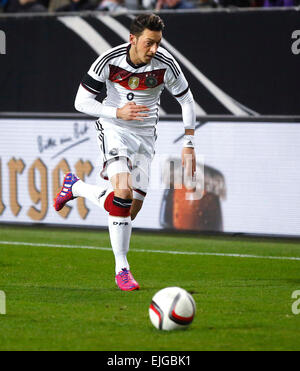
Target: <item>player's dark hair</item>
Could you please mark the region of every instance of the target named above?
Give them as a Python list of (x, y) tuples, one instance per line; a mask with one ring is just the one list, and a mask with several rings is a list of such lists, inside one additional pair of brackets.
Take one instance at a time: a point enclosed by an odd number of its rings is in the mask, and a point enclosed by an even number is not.
[(163, 21), (158, 15), (154, 14), (141, 14), (136, 17), (132, 22), (130, 28), (130, 33), (136, 36), (140, 36), (145, 29), (148, 29), (152, 31), (163, 31), (164, 27), (164, 23)]

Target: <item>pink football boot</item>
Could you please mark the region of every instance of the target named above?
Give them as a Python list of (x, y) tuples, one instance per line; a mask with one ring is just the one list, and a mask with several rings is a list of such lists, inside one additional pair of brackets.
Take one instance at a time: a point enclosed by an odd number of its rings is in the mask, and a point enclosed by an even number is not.
[(62, 188), (60, 192), (59, 192), (54, 200), (54, 207), (56, 211), (60, 211), (65, 205), (68, 201), (72, 200), (75, 198), (72, 193), (72, 187), (79, 179), (76, 175), (71, 173), (67, 173), (64, 179)]
[(130, 291), (137, 290), (140, 288), (139, 284), (135, 281), (130, 271), (125, 268), (124, 268), (116, 275), (115, 279), (118, 286), (121, 290), (126, 291)]

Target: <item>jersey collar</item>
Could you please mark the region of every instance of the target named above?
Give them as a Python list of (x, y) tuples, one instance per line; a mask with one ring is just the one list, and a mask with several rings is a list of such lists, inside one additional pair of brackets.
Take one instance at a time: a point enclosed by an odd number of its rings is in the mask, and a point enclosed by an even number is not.
[(138, 69), (139, 68), (147, 65), (146, 63), (136, 64), (135, 64), (131, 61), (129, 52), (131, 47), (131, 44), (129, 44), (127, 48), (126, 62), (132, 67), (136, 69)]

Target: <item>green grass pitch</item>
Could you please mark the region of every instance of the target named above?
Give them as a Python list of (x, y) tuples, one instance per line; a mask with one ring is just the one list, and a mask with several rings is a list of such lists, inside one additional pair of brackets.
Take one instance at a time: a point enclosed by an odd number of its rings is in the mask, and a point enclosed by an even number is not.
[[(300, 242), (269, 239), (175, 235), (155, 233), (133, 233), (129, 259), (133, 274), (141, 286), (141, 290), (133, 292), (121, 292), (116, 286), (114, 280), (114, 261), (107, 232), (94, 230), (62, 229), (27, 227), (9, 227), (1, 225), (0, 230), (0, 289), (6, 293), (6, 315), (0, 315), (0, 350), (57, 350), (156, 351), (243, 350), (300, 350), (300, 315), (293, 314), (292, 306), (296, 299), (292, 299), (292, 293), (300, 288)], [(148, 308), (152, 297), (158, 290), (168, 286), (180, 286), (192, 293), (197, 305), (197, 315), (188, 330), (180, 332), (162, 332), (155, 329), (149, 321)], [(73, 245), (109, 248), (104, 250), (77, 248), (69, 248)], [(15, 242), (32, 243), (32, 247)], [(283, 257), (298, 258), (294, 259), (277, 259)], [(45, 245), (70, 245), (57, 247)], [(171, 253), (176, 251), (184, 254)]]

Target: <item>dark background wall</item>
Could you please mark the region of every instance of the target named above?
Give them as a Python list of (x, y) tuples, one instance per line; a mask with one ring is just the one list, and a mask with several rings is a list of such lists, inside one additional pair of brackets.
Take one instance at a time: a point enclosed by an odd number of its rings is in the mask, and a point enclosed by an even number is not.
[[(269, 115), (300, 115), (300, 109), (298, 88), (300, 83), (299, 72), (300, 55), (292, 54), (292, 35), (295, 30), (300, 29), (299, 12), (293, 9), (281, 11), (224, 11), (176, 14), (161, 14), (167, 26), (164, 35), (165, 39), (184, 55), (195, 67), (219, 88), (239, 103), (260, 114)], [(27, 16), (15, 18), (0, 18), (0, 29), (6, 33), (7, 45), (7, 55), (0, 55), (0, 111), (25, 112), (74, 112), (73, 103), (79, 82), (97, 56), (88, 44), (60, 22), (56, 16), (38, 17), (31, 18)], [(212, 93), (207, 90), (188, 68), (181, 64), (183, 70), (190, 84), (197, 103), (209, 114), (230, 114), (228, 110)], [(80, 15), (113, 46), (123, 43), (124, 40), (92, 15)], [(180, 108), (167, 92), (162, 96), (162, 107), (168, 113), (180, 113)], [(131, 19), (125, 15), (115, 18), (128, 28)]]

